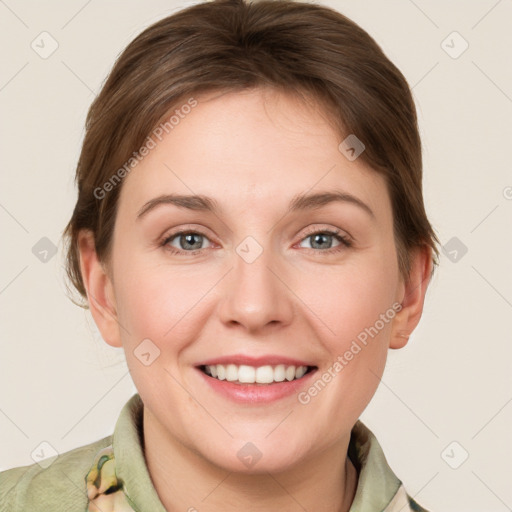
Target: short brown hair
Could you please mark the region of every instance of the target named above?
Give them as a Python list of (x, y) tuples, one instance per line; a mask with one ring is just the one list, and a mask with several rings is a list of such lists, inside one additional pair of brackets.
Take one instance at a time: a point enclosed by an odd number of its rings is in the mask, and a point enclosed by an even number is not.
[(297, 93), (315, 100), (340, 133), (340, 143), (348, 134), (355, 134), (366, 146), (360, 157), (377, 172), (384, 175), (391, 198), (399, 269), (404, 280), (409, 276), (411, 249), (423, 246), (430, 248), (435, 268), (438, 263), (437, 237), (427, 218), (422, 196), (422, 158), (416, 111), (411, 92), (404, 77), (372, 38), (359, 26), (338, 12), (324, 6), (290, 0), (263, 0), (249, 3), (245, 0), (213, 0), (184, 9), (150, 26), (132, 41), (118, 58), (102, 89), (91, 106), (86, 119), (86, 132), (76, 171), (78, 198), (73, 214), (63, 233), (67, 243), (66, 274), (83, 298), (87, 297), (81, 273), (77, 240), (80, 231), (85, 229), (93, 231), (97, 255), (100, 260), (108, 263), (121, 183), (99, 199), (96, 193), (131, 156), (171, 109), (192, 96), (211, 91), (235, 91), (262, 86), (269, 86), (286, 93)]

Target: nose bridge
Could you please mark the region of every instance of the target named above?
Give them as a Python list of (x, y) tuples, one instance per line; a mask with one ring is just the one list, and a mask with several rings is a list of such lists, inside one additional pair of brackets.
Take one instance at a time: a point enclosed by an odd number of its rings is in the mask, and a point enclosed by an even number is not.
[(292, 306), (287, 288), (276, 275), (276, 270), (279, 266), (279, 256), (271, 247), (270, 240), (266, 239), (266, 244), (260, 244), (255, 238), (248, 236), (236, 247), (233, 256), (233, 266), (226, 285), (226, 292), (223, 302), (221, 315), (224, 322), (234, 322), (244, 325), (247, 329), (256, 330), (270, 323), (289, 323), (292, 313)]

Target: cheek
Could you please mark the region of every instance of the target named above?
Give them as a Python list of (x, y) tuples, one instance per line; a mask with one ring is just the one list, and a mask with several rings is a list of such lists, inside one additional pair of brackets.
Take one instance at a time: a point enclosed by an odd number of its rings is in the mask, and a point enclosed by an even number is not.
[(139, 258), (118, 260), (118, 270), (126, 276), (116, 284), (116, 299), (118, 303), (118, 317), (122, 328), (123, 344), (133, 347), (144, 339), (149, 339), (162, 351), (162, 355), (175, 354), (197, 336), (201, 323), (206, 321), (209, 316), (204, 313), (205, 296), (218, 280), (216, 272), (205, 272), (202, 268), (170, 266), (161, 263), (156, 264), (149, 258)]
[(377, 322), (377, 326), (382, 335), (387, 334), (391, 323), (386, 321), (382, 326), (381, 315), (388, 313), (388, 317), (394, 318), (393, 303), (397, 281), (397, 269), (391, 268), (386, 257), (374, 257), (370, 253), (366, 259), (342, 266), (337, 269), (328, 268), (302, 274), (296, 285), (297, 294), (309, 308), (311, 321), (315, 318), (325, 336), (321, 336), (331, 353), (346, 349), (346, 345)]
[[(355, 421), (366, 407), (378, 386), (386, 362), (391, 326), (396, 313), (393, 307), (397, 273), (382, 250), (379, 254), (369, 254), (352, 265), (347, 265), (334, 272), (332, 268), (322, 273), (310, 273), (301, 280), (301, 297), (314, 313), (309, 315), (310, 323), (315, 321), (318, 338), (329, 355), (324, 367), (319, 372), (314, 389), (310, 388), (311, 394), (303, 397), (303, 403), (315, 402), (320, 416), (324, 414), (340, 424), (349, 417)], [(313, 398), (321, 395), (321, 399)]]

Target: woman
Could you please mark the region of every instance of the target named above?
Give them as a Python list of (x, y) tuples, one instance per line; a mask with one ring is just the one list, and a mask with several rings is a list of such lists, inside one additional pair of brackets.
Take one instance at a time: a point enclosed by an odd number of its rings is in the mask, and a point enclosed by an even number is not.
[(90, 110), (76, 177), (79, 191), (76, 207), (64, 234), (68, 242), (68, 273), (108, 345), (123, 348), (138, 393), (124, 406), (112, 436), (60, 455), (51, 465), (18, 467), (1, 474), (2, 510), (176, 511), (259, 510), (372, 511), (422, 510), (387, 464), (377, 440), (359, 418), (377, 389), (389, 349), (403, 348), (420, 319), (427, 287), (437, 260), (437, 240), (423, 205), (421, 147), (414, 104), (404, 77), (365, 31), (337, 12), (321, 6), (291, 1), (216, 0), (183, 10), (149, 27), (124, 50)]

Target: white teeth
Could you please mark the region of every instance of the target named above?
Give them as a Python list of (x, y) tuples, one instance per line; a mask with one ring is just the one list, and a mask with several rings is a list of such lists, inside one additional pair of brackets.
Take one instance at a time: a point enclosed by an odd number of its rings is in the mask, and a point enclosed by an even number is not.
[(274, 367), (269, 365), (258, 367), (243, 365), (238, 366), (233, 364), (223, 365), (218, 364), (205, 366), (206, 373), (219, 380), (225, 380), (237, 383), (247, 383), (252, 384), (256, 383), (263, 384), (269, 384), (275, 382), (291, 381), (303, 377), (307, 371), (308, 366), (293, 366), (277, 365)]
[(258, 383), (270, 383), (274, 381), (274, 372), (271, 366), (264, 366), (262, 367), (258, 367), (255, 372), (255, 381)]
[(290, 381), (294, 380), (295, 376), (295, 368), (294, 366), (290, 366), (286, 368), (285, 375), (286, 380)]
[[(221, 365), (217, 365), (216, 368), (217, 373), (217, 377), (216, 378), (220, 380), (224, 380), (226, 377), (226, 371), (225, 367)], [(210, 373), (212, 373), (211, 370), (212, 367), (210, 366), (206, 367), (210, 370)]]
[(243, 365), (242, 365), (238, 367), (238, 380), (239, 382), (248, 383), (254, 383), (255, 381), (256, 370), (254, 367)]
[(295, 378), (298, 379), (302, 377), (306, 372), (307, 371), (307, 367), (301, 366), (299, 367), (297, 367), (295, 371)]
[(281, 382), (285, 380), (285, 366), (283, 365), (279, 365), (274, 368), (274, 380), (277, 382)]
[(234, 381), (238, 380), (238, 369), (235, 365), (231, 364), (227, 365), (225, 374), (227, 382), (228, 381)]

